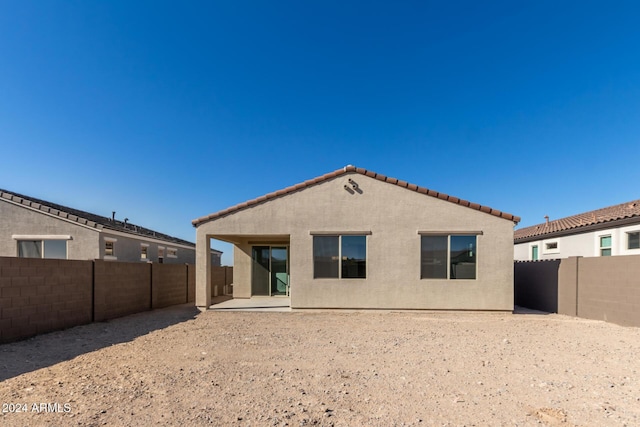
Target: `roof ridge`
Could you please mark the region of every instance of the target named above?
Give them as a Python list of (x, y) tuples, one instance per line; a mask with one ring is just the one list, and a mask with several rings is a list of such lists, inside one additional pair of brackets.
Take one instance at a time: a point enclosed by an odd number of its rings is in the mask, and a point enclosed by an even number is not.
[(348, 173), (357, 173), (363, 175), (407, 189), (466, 207), (484, 212), (505, 219), (510, 220), (517, 224), (520, 220), (520, 217), (485, 206), (439, 192), (394, 178), (389, 177), (366, 169), (357, 167), (349, 164), (342, 168), (302, 182), (235, 205), (225, 209), (193, 220), (192, 223), (195, 228), (205, 222), (210, 221), (267, 201), (268, 200), (286, 195)]

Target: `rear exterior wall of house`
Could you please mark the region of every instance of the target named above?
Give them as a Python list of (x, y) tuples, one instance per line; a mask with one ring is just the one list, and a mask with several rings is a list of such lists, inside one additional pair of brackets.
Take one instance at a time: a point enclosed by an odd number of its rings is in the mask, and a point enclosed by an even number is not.
[[(285, 235), (290, 247), (290, 293), (292, 308), (358, 308), (488, 310), (511, 311), (513, 307), (513, 222), (502, 218), (355, 173), (349, 173), (199, 225), (197, 230), (199, 243), (203, 235), (237, 242), (234, 249), (234, 297), (251, 297), (252, 245), (257, 240), (268, 243), (270, 236), (280, 243)], [(460, 234), (477, 235), (476, 279), (421, 279), (421, 233), (444, 235)], [(337, 278), (314, 278), (314, 235), (337, 235), (352, 234), (366, 235), (366, 278), (353, 279)], [(348, 191), (344, 186), (350, 186), (349, 177), (358, 185), (358, 191)]]

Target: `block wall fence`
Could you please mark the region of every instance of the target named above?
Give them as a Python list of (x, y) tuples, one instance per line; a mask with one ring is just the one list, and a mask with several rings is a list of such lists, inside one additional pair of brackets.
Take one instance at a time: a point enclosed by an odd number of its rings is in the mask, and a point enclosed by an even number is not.
[(590, 319), (607, 321), (627, 326), (640, 326), (640, 255), (626, 256), (598, 257), (573, 257), (557, 260), (515, 262), (514, 267), (515, 288), (514, 292), (515, 304), (523, 307)]
[[(114, 262), (100, 260), (88, 261), (0, 257), (0, 344), (88, 323), (108, 320), (136, 313), (195, 301), (195, 266), (190, 264), (169, 264)], [(211, 286), (221, 289), (228, 287), (229, 267), (213, 267), (214, 272)]]

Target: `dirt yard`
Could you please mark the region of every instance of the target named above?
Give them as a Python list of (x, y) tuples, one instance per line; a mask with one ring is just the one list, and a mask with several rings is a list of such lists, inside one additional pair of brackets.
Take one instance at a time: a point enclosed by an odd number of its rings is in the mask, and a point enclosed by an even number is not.
[(22, 342), (0, 345), (0, 426), (73, 425), (141, 426), (172, 425), (303, 426), (307, 425), (366, 426), (524, 426), (640, 426), (640, 329), (555, 315), (527, 314), (384, 312), (379, 311), (258, 313), (254, 312), (197, 312), (191, 307), (181, 306), (53, 333)]

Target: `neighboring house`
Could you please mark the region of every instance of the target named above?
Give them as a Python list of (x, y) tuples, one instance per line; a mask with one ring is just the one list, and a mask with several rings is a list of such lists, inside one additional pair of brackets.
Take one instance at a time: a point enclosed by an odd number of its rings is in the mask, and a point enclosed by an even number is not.
[(601, 256), (634, 255), (640, 254), (640, 199), (629, 202), (604, 208), (556, 220), (549, 221), (548, 217), (545, 223), (516, 230), (514, 234), (514, 260), (536, 260), (566, 258), (575, 256), (590, 257)]
[[(115, 211), (111, 218), (101, 216), (0, 189), (0, 256), (13, 257), (72, 259), (80, 260), (97, 259), (136, 262), (181, 263), (195, 263), (195, 244), (190, 242), (129, 223), (127, 219), (123, 221), (115, 219)], [(222, 252), (211, 249), (211, 264), (219, 266)]]
[(348, 167), (195, 220), (193, 224), (197, 229), (196, 305), (201, 309), (208, 307), (211, 299), (210, 279), (211, 271), (205, 254), (212, 238), (234, 243), (234, 298), (247, 298), (255, 296), (290, 296), (292, 308), (353, 308), (487, 310), (509, 311), (513, 310), (513, 228), (519, 217), (353, 166)]

